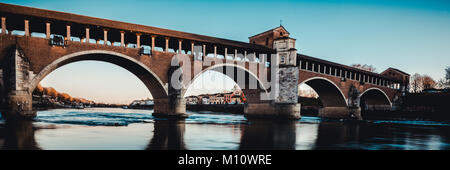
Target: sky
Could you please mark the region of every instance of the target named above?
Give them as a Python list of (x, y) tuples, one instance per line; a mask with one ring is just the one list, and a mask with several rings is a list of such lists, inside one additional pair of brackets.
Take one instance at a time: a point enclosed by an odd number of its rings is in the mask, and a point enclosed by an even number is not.
[[(1, 2), (47, 9), (140, 24), (229, 39), (248, 42), (248, 37), (279, 26), (281, 20), (284, 27), (290, 32), (290, 36), (297, 39), (296, 47), (299, 53), (347, 65), (356, 64), (368, 64), (376, 67), (376, 71), (381, 72), (390, 67), (397, 68), (410, 74), (418, 73), (427, 74), (436, 79), (444, 78), (444, 68), (450, 65), (450, 0), (327, 0), (322, 1), (316, 0), (291, 1), (287, 0), (269, 1), (243, 1), (239, 0), (213, 1), (202, 0), (184, 1), (179, 0), (165, 1), (140, 1), (134, 0), (124, 1), (112, 0), (104, 1), (98, 0), (56, 1), (42, 0), (36, 1), (32, 0), (26, 1), (2, 0)], [(67, 92), (73, 96), (85, 97), (89, 93), (95, 99), (113, 102), (124, 102), (136, 98), (145, 98), (151, 95), (139, 80), (126, 70), (111, 64), (99, 62), (80, 62), (67, 65), (56, 70), (43, 80), (42, 85), (54, 86), (57, 90)], [(214, 73), (208, 73), (198, 80), (207, 80), (224, 81), (217, 84), (226, 84), (226, 88), (231, 88), (234, 84), (228, 80), (224, 80), (220, 74)], [(73, 69), (89, 72), (89, 74), (79, 75)], [(118, 91), (123, 93), (113, 95), (113, 91)], [(112, 73), (116, 76), (104, 76)], [(189, 88), (187, 93), (194, 93)], [(100, 82), (110, 82), (104, 85)]]

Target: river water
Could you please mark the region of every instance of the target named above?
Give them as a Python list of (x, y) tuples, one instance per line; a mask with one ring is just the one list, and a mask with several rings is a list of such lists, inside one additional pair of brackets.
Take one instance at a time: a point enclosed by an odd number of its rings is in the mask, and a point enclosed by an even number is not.
[(84, 109), (59, 109), (43, 111), (39, 111), (34, 121), (10, 122), (0, 121), (0, 149), (88, 150), (128, 150), (161, 149), (215, 150), (260, 149), (301, 150), (326, 149), (352, 149), (375, 150), (445, 150), (450, 149), (450, 122), (424, 121), (401, 121), (375, 120), (356, 122), (341, 120), (326, 120), (316, 117), (303, 116), (301, 120), (288, 122), (264, 121), (248, 121), (241, 115), (223, 113), (201, 112), (187, 112), (191, 115), (185, 121), (177, 121), (159, 120), (152, 117), (152, 110), (138, 110), (115, 108), (88, 108)]

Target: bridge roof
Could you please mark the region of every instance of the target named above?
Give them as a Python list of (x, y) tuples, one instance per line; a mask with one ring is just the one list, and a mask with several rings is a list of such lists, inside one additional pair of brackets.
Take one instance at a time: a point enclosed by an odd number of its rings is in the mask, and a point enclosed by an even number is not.
[(97, 26), (114, 29), (134, 32), (138, 32), (157, 35), (190, 40), (207, 43), (218, 44), (226, 46), (242, 48), (253, 50), (259, 52), (273, 52), (274, 50), (261, 45), (253, 44), (248, 43), (239, 41), (231, 40), (196, 34), (184, 32), (161, 28), (117, 21), (93, 17), (86, 16), (75, 14), (63, 12), (49, 10), (29, 7), (14, 5), (10, 4), (0, 3), (0, 13), (6, 13), (19, 15), (26, 16), (30, 16), (48, 19), (49, 21), (53, 20), (62, 21), (69, 23), (73, 23), (85, 25)]
[(399, 81), (399, 80), (376, 73), (361, 69), (345, 65), (329, 61), (313, 57), (302, 54), (297, 54), (298, 59), (299, 58), (302, 58), (317, 62), (342, 68), (348, 70), (365, 74), (390, 80), (395, 81)]

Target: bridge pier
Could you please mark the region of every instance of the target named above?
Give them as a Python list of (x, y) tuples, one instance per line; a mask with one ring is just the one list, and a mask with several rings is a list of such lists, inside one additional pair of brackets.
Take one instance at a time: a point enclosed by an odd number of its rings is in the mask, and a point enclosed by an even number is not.
[(2, 116), (6, 119), (31, 119), (35, 117), (36, 117), (36, 111), (33, 111), (32, 106), (32, 95), (30, 94), (26, 91), (13, 91), (11, 92), (5, 96), (6, 101), (6, 105), (3, 109)]
[(2, 117), (9, 119), (30, 119), (36, 117), (36, 111), (33, 111), (32, 106), (32, 95), (29, 91), (29, 82), (34, 76), (33, 72), (29, 71), (30, 64), (29, 60), (17, 46), (12, 46), (9, 50), (2, 62), (4, 62), (3, 68), (1, 68), (2, 72), (1, 80), (4, 84), (4, 89), (0, 89), (0, 90), (4, 91), (1, 101), (2, 102), (0, 108), (2, 113)]
[(186, 113), (186, 100), (183, 98), (177, 98), (172, 100), (168, 99), (154, 99), (154, 113), (151, 115), (157, 118), (165, 118), (182, 119), (188, 117)]
[[(168, 97), (161, 99), (154, 99), (154, 112), (152, 115), (157, 118), (181, 119), (188, 117), (186, 113), (186, 100), (183, 95), (185, 94), (186, 90), (184, 87), (180, 87), (182, 80), (182, 71), (177, 58), (175, 58), (172, 62), (173, 65), (169, 68), (168, 73), (168, 79), (172, 81), (172, 78), (178, 78), (179, 82), (169, 81), (168, 86)], [(178, 63), (177, 65), (173, 63)]]
[(352, 117), (357, 119), (360, 120), (362, 119), (361, 114), (361, 108), (359, 107), (322, 107), (324, 108), (319, 108), (318, 116), (320, 117), (327, 118), (339, 118), (337, 119), (344, 118), (352, 118)]
[(244, 116), (248, 119), (277, 119), (296, 120), (301, 118), (300, 113), (301, 105), (300, 103), (292, 104), (279, 104), (271, 102), (269, 103), (247, 103), (244, 107)]

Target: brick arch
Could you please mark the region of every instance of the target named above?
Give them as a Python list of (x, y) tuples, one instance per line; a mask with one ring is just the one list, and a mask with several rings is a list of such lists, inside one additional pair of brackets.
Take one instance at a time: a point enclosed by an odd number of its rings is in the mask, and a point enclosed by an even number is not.
[(310, 78), (305, 80), (299, 83), (299, 85), (304, 84), (302, 83), (306, 84), (312, 88), (319, 96), (323, 105), (323, 107), (346, 107), (348, 106), (347, 99), (341, 89), (332, 81), (326, 78), (322, 77), (312, 77)]
[(72, 53), (61, 57), (55, 60), (46, 66), (31, 80), (29, 88), (29, 93), (32, 93), (37, 86), (39, 82), (49, 74), (58, 68), (67, 64), (79, 61), (93, 60), (98, 61), (102, 61), (114, 64), (126, 69), (135, 75), (143, 82), (150, 92), (155, 99), (163, 98), (167, 98), (167, 88), (163, 84), (160, 78), (149, 68), (142, 63), (133, 58), (123, 54), (115, 52), (103, 50), (87, 50), (89, 51), (84, 51)]
[(365, 91), (360, 94), (360, 96), (361, 100), (364, 96), (364, 100), (368, 102), (368, 104), (373, 105), (387, 105), (392, 106), (392, 103), (390, 99), (386, 93), (382, 90), (378, 88), (374, 87), (372, 87), (365, 90)]
[[(207, 71), (214, 71), (219, 72), (231, 78), (235, 82), (238, 84), (238, 85), (247, 97), (251, 97), (244, 92), (251, 93), (254, 95), (260, 92), (264, 92), (268, 97), (268, 90), (264, 85), (262, 81), (258, 78), (259, 77), (246, 68), (239, 65), (234, 64), (230, 63), (220, 63), (222, 64), (218, 64), (208, 67), (200, 72), (194, 75), (194, 77), (192, 80), (185, 82), (185, 86), (187, 90), (197, 78), (201, 75)], [(237, 76), (237, 70), (240, 70), (246, 73), (245, 77), (249, 77), (245, 79), (246, 83), (243, 88), (236, 80), (234, 80), (238, 77), (234, 77), (235, 79), (229, 75), (226, 74), (226, 70), (230, 68), (234, 69), (235, 73), (235, 76)], [(249, 81), (250, 82), (256, 82), (256, 89), (250, 89)], [(260, 101), (260, 96), (254, 96), (257, 97)], [(185, 95), (184, 93), (183, 96)]]

